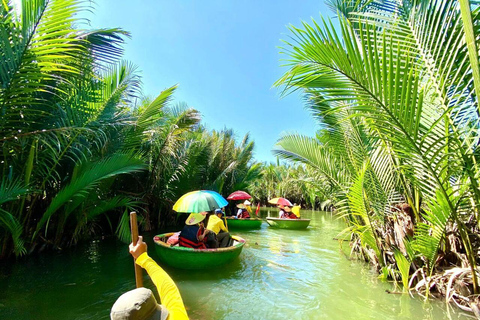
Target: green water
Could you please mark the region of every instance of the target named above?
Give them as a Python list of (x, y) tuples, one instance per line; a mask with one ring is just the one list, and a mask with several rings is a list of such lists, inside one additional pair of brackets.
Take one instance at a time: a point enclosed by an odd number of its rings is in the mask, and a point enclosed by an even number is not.
[[(455, 309), (448, 309), (444, 303), (437, 301), (426, 304), (421, 300), (398, 294), (386, 294), (385, 289), (394, 290), (393, 285), (377, 280), (377, 275), (361, 262), (349, 261), (341, 251), (338, 242), (333, 239), (344, 226), (342, 222), (333, 218), (328, 213), (302, 211), (302, 217), (313, 219), (308, 230), (279, 230), (270, 228), (264, 221), (261, 230), (234, 232), (248, 241), (238, 260), (218, 269), (207, 271), (185, 271), (166, 268), (179, 287), (188, 312), (191, 319), (424, 319), (464, 319), (468, 317)], [(134, 288), (133, 261), (127, 250), (127, 246), (112, 239), (85, 244), (58, 254), (48, 253), (37, 256), (32, 256), (15, 263), (0, 264), (0, 319), (109, 319), (109, 309), (119, 295)], [(149, 254), (156, 259), (153, 243), (149, 245)], [(147, 279), (146, 286), (153, 288), (151, 282)], [(262, 210), (263, 218), (268, 214), (268, 210)], [(276, 216), (277, 212), (273, 209), (270, 214)]]

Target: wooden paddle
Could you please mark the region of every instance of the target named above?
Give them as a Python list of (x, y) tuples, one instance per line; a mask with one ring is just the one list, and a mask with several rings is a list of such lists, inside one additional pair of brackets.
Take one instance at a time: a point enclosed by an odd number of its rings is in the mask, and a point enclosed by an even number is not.
[(225, 226), (228, 232), (228, 225), (227, 220), (225, 214), (223, 218), (224, 219), (225, 225)]
[[(131, 212), (130, 215), (130, 222), (131, 228), (132, 242), (135, 246), (138, 240), (138, 234), (137, 217), (136, 212)], [(143, 279), (142, 270), (141, 266), (137, 265), (135, 262), (135, 257), (134, 259), (135, 273), (136, 287), (138, 288), (143, 287)]]

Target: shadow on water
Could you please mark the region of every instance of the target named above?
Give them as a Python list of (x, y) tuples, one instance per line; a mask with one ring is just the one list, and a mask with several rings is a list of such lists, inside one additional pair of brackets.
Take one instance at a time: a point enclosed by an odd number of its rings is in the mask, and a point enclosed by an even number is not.
[[(210, 270), (180, 270), (164, 266), (178, 286), (191, 319), (425, 319), (456, 319), (465, 318), (464, 314), (446, 307), (442, 302), (434, 301), (427, 304), (417, 298), (413, 299), (406, 295), (388, 295), (385, 290), (394, 290), (391, 284), (378, 281), (376, 273), (363, 263), (346, 259), (334, 237), (344, 228), (343, 222), (327, 213), (303, 211), (303, 216), (312, 219), (311, 226), (305, 230), (270, 229), (265, 221), (259, 230), (231, 232), (245, 238), (247, 242), (240, 256), (229, 264)], [(17, 262), (0, 263), (0, 319), (109, 319), (109, 309), (120, 294), (135, 287), (133, 262), (126, 245), (114, 239), (106, 239), (101, 241), (92, 241), (60, 253), (47, 253), (28, 257)], [(156, 260), (152, 234), (143, 234), (149, 246), (149, 255)], [(277, 211), (270, 209), (261, 211), (261, 217), (275, 216)], [(145, 276), (145, 286), (153, 288), (151, 281)]]

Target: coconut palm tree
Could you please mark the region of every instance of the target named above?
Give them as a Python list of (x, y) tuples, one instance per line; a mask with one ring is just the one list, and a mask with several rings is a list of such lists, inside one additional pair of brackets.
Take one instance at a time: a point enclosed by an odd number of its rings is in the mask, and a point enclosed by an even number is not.
[(296, 203), (301, 204), (305, 207), (309, 207), (313, 208), (325, 200), (324, 196), (328, 193), (328, 189), (322, 179), (312, 170), (302, 165), (274, 164), (267, 164), (263, 163), (259, 169), (261, 169), (259, 178), (254, 181), (246, 188), (253, 197), (261, 202), (265, 203), (272, 198), (279, 196), (284, 197)]
[[(23, 192), (17, 195), (22, 198), (8, 212), (2, 209), (2, 221), (17, 221), (29, 235), (33, 235), (33, 243), (45, 224), (70, 197), (76, 197), (75, 206), (79, 205), (79, 199), (85, 198), (87, 189), (93, 187), (92, 183), (105, 179), (114, 174), (136, 171), (138, 167), (138, 160), (119, 161), (116, 169), (96, 172), (83, 172), (78, 166), (100, 149), (107, 139), (109, 129), (125, 120), (118, 106), (127, 102), (138, 88), (139, 81), (130, 65), (123, 64), (116, 67), (111, 64), (121, 57), (123, 37), (129, 34), (119, 29), (85, 30), (78, 28), (76, 15), (82, 10), (83, 1), (67, 0), (21, 1), (21, 6), (16, 8), (5, 0), (0, 7), (1, 26), (0, 43), (0, 130), (2, 151), (0, 169), (4, 178), (3, 188), (10, 194), (19, 188), (10, 188), (21, 184)], [(8, 234), (2, 237), (2, 256), (8, 247)], [(17, 245), (19, 233), (10, 227), (10, 233)], [(34, 220), (38, 221), (36, 227), (32, 226)], [(99, 166), (108, 164), (105, 159)], [(78, 173), (80, 181), (74, 181)], [(62, 222), (56, 231), (61, 231)], [(65, 216), (69, 209), (62, 212)]]
[[(478, 292), (475, 255), (466, 223), (471, 216), (478, 222), (479, 194), (477, 156), (479, 118), (477, 93), (480, 88), (477, 50), (478, 28), (478, 7), (472, 12), (468, 1), (408, 1), (380, 0), (365, 1), (335, 0), (328, 3), (338, 12), (340, 27), (336, 30), (330, 22), (303, 24), (302, 28), (290, 27), (294, 41), (285, 43), (284, 53), (288, 56), (287, 65), (289, 69), (276, 85), (283, 86), (285, 93), (300, 89), (314, 92), (322, 103), (330, 104), (332, 108), (328, 115), (336, 115), (341, 122), (356, 121), (384, 160), (372, 159), (373, 154), (367, 149), (370, 155), (354, 165), (357, 173), (351, 175), (347, 197), (349, 214), (361, 211), (381, 212), (381, 200), (377, 209), (365, 207), (370, 201), (376, 202), (371, 186), (364, 183), (370, 169), (381, 163), (389, 164), (377, 171), (377, 180), (394, 181), (392, 185), (412, 207), (419, 226), (416, 231), (415, 248), (423, 255), (428, 275), (432, 274), (439, 249), (444, 246), (447, 227), (453, 223), (457, 228), (472, 272), (474, 292)], [(347, 152), (342, 152), (344, 159), (351, 157)]]
[(153, 99), (142, 99), (140, 78), (133, 64), (120, 61), (123, 39), (130, 35), (120, 29), (84, 30), (76, 17), (90, 6), (83, 0), (22, 0), (20, 7), (14, 7), (11, 2), (3, 1), (0, 6), (0, 169), (0, 258), (13, 251), (18, 255), (43, 246), (64, 247), (109, 228), (125, 241), (129, 239), (128, 212), (133, 209), (140, 210), (142, 223), (149, 229), (170, 214), (173, 202), (185, 192), (208, 187), (226, 190), (244, 185), (256, 177), (259, 167), (252, 162), (253, 143), (246, 137), (240, 144), (236, 143), (232, 131), (210, 132), (201, 127), (199, 112), (182, 104), (172, 106), (171, 102), (176, 86), (166, 89)]

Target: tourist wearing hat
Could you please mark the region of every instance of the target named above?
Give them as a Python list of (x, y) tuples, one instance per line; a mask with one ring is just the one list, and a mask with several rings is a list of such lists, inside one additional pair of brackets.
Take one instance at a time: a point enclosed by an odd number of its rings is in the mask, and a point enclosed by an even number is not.
[(215, 214), (210, 216), (207, 227), (207, 229), (213, 231), (216, 235), (217, 240), (220, 248), (228, 246), (230, 242), (230, 238), (231, 238), (227, 228), (226, 228), (222, 219), (223, 215), (224, 217), (224, 212), (220, 209), (216, 209)]
[(286, 204), (283, 208), (283, 211), (282, 218), (289, 219), (298, 219), (298, 218), (292, 211), (291, 207), (287, 205)]
[(135, 259), (135, 263), (145, 269), (157, 288), (162, 304), (158, 304), (151, 290), (146, 288), (138, 288), (127, 292), (121, 295), (116, 301), (112, 307), (110, 317), (113, 320), (188, 320), (188, 316), (186, 311), (178, 288), (168, 274), (152, 259), (147, 255), (147, 246), (143, 239), (140, 235), (136, 244), (131, 243), (129, 247), (130, 252)]
[[(238, 212), (237, 210), (236, 218), (243, 219), (250, 218), (250, 215), (247, 209), (247, 207), (245, 203), (239, 203), (241, 204), (237, 204)], [(248, 201), (247, 199), (246, 203)]]
[(191, 213), (186, 220), (186, 225), (182, 230), (179, 237), (179, 245), (184, 247), (188, 247), (196, 249), (207, 249), (206, 244), (207, 236), (210, 231), (204, 227), (204, 220), (206, 215), (199, 213)]
[(251, 205), (252, 204), (249, 200), (245, 200), (243, 204), (245, 205), (245, 207), (249, 214), (250, 215), (252, 214), (252, 210)]
[[(219, 242), (218, 242), (216, 233), (206, 227), (207, 228), (209, 232), (207, 235), (206, 240), (204, 240), (205, 244), (207, 248), (218, 248), (219, 246)], [(212, 211), (209, 211), (205, 212), (200, 213), (206, 215), (206, 216), (203, 222), (204, 225), (207, 226), (211, 223), (210, 222), (211, 217), (214, 217), (214, 212)]]

